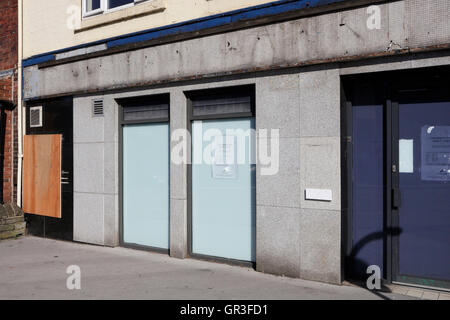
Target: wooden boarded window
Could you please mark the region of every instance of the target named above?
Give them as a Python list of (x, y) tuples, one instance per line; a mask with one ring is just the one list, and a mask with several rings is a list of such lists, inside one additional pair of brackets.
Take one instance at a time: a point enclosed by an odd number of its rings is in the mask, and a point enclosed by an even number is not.
[(56, 218), (61, 218), (61, 168), (62, 146), (62, 135), (58, 134), (54, 135), (26, 135), (24, 141), (24, 157), (23, 188), (23, 209), (26, 213)]

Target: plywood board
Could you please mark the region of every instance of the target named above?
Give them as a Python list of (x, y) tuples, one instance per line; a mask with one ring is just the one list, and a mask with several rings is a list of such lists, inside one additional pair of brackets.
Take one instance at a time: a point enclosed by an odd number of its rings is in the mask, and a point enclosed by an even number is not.
[(23, 209), (26, 213), (56, 218), (61, 218), (61, 168), (62, 146), (62, 135), (59, 134), (55, 135), (29, 135), (25, 136), (24, 143), (23, 183)]

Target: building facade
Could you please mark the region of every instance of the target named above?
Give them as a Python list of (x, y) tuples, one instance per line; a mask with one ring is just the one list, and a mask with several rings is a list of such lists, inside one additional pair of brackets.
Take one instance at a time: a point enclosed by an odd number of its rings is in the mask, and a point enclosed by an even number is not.
[(192, 1), (192, 7), (179, 7), (178, 1), (85, 1), (61, 1), (56, 2), (24, 0), (24, 37), (23, 86), (27, 136), (52, 135), (61, 141), (52, 160), (61, 167), (60, 201), (48, 210), (39, 206), (39, 195), (33, 195), (28, 186), (33, 185), (25, 151), (23, 200), (30, 230), (36, 234), (107, 246), (126, 246), (166, 252), (175, 258), (203, 258), (255, 266), (258, 271), (338, 284), (344, 280), (367, 276), (368, 266), (378, 266), (385, 281), (448, 288), (450, 278), (449, 231), (450, 152), (449, 47), (450, 38), (449, 5), (447, 0), (353, 1), (236, 1)]
[(17, 132), (17, 119), (18, 115), (16, 106), (17, 102), (18, 58), (18, 8), (17, 1), (7, 0), (0, 3), (0, 94), (0, 189), (0, 203), (11, 203), (16, 201), (17, 181), (16, 175), (17, 171), (17, 143), (18, 139)]

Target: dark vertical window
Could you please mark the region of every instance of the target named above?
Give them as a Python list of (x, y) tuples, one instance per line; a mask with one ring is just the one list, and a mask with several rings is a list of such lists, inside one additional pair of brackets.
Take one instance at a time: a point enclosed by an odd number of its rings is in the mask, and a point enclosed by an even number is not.
[(108, 3), (108, 8), (110, 9), (122, 6), (127, 4), (134, 3), (134, 0), (109, 0)]
[(101, 8), (101, 0), (87, 0), (86, 3), (86, 12), (88, 12), (96, 10)]

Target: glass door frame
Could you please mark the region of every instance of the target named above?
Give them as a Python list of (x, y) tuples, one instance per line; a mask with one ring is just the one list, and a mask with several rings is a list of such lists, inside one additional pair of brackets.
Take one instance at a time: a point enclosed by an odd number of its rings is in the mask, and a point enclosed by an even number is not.
[(391, 251), (391, 282), (399, 284), (412, 285), (426, 288), (437, 289), (450, 289), (450, 281), (430, 278), (405, 275), (400, 274), (400, 221), (400, 210), (402, 199), (400, 189), (399, 164), (399, 141), (400, 137), (399, 132), (399, 101), (402, 103), (412, 103), (441, 102), (450, 101), (450, 97), (432, 97), (428, 95), (426, 96), (419, 96), (404, 98), (396, 97), (397, 102), (390, 102), (390, 107), (388, 111), (390, 114), (390, 124), (387, 125), (391, 132), (391, 140), (388, 135), (386, 140), (390, 140), (391, 150), (391, 161), (392, 169), (390, 170), (391, 198), (391, 207), (388, 213), (389, 218), (392, 228), (399, 231), (392, 236)]
[[(397, 283), (411, 286), (426, 287), (441, 290), (449, 289), (449, 284), (446, 280), (429, 279), (399, 275), (399, 210), (401, 203), (401, 195), (399, 189), (399, 103), (410, 103), (450, 101), (450, 92), (445, 90), (445, 85), (450, 79), (448, 72), (450, 67), (436, 67), (431, 68), (382, 72), (374, 75), (358, 75), (345, 77), (341, 89), (341, 127), (342, 189), (346, 191), (342, 193), (343, 227), (342, 247), (343, 253), (345, 278), (353, 280), (349, 274), (353, 244), (353, 201), (352, 190), (353, 144), (352, 112), (353, 108), (351, 91), (360, 79), (368, 81), (375, 88), (373, 92), (384, 109), (384, 126), (385, 178), (384, 235), (384, 251), (382, 283)], [(429, 286), (430, 280), (435, 282), (435, 286)], [(349, 97), (345, 93), (350, 93)]]
[[(189, 153), (189, 158), (187, 174), (187, 207), (188, 209), (187, 216), (188, 238), (187, 236), (188, 257), (196, 259), (216, 262), (255, 268), (256, 262), (243, 261), (234, 259), (211, 256), (194, 253), (193, 248), (193, 232), (192, 191), (192, 149), (193, 145), (192, 140), (192, 123), (195, 121), (220, 120), (246, 118), (256, 118), (255, 105), (255, 85), (240, 85), (242, 86), (221, 87), (223, 88), (208, 89), (185, 92), (187, 99), (187, 128), (192, 142), (188, 145)], [(222, 95), (227, 93), (231, 94), (236, 93), (247, 93), (251, 98), (251, 112), (227, 113), (210, 115), (194, 116), (192, 101), (197, 97), (201, 97), (205, 95), (210, 95), (214, 96), (215, 94)]]
[[(170, 133), (170, 96), (167, 94), (159, 94), (161, 95), (145, 96), (141, 96), (115, 99), (118, 106), (118, 128), (119, 142), (118, 146), (119, 150), (119, 155), (118, 159), (119, 167), (119, 173), (118, 177), (119, 181), (119, 245), (122, 247), (139, 250), (155, 252), (159, 253), (170, 254), (170, 240), (169, 243), (169, 249), (166, 249), (154, 247), (127, 243), (124, 240), (124, 201), (123, 197), (124, 191), (123, 180), (124, 182), (123, 154), (124, 150), (123, 145), (124, 140), (123, 133), (125, 125), (154, 124), (168, 124)], [(128, 121), (124, 120), (124, 110), (128, 104), (138, 101), (147, 101), (151, 102), (160, 99), (164, 99), (168, 101), (168, 116), (151, 119)], [(169, 207), (169, 238), (170, 236), (170, 205)], [(170, 186), (170, 161), (167, 165), (169, 166), (169, 188)], [(170, 157), (170, 136), (168, 136), (169, 142), (169, 159)], [(168, 201), (170, 201), (170, 188), (169, 191), (169, 197)]]

